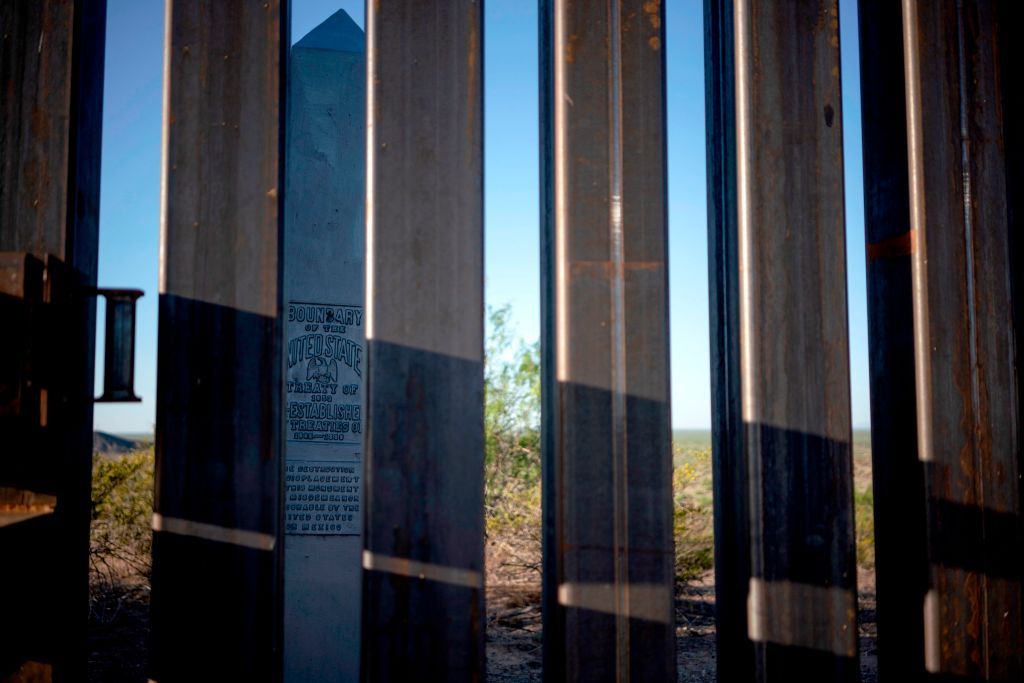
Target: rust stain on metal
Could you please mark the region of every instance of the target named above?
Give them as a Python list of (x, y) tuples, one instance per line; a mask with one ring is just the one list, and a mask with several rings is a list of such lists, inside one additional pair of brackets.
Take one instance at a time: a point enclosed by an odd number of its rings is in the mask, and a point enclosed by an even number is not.
[(19, 512), (52, 511), (57, 503), (56, 495), (9, 487), (0, 487), (0, 512)]
[(960, 619), (967, 618), (967, 624), (966, 631), (970, 638), (971, 645), (967, 656), (976, 668), (980, 668), (983, 659), (981, 648), (983, 633), (982, 615), (984, 611), (982, 597), (984, 580), (977, 572), (968, 572), (964, 584), (965, 591), (968, 599), (969, 615), (960, 615)]
[(867, 244), (867, 251), (868, 261), (872, 262), (879, 259), (886, 259), (904, 256), (908, 256), (913, 251), (914, 234), (914, 230), (909, 230), (903, 233), (876, 243)]
[[(603, 260), (590, 261), (584, 260), (578, 260), (570, 262), (570, 275), (576, 277), (597, 274), (604, 278), (613, 279), (621, 276), (618, 265), (614, 262)], [(655, 271), (664, 269), (666, 264), (662, 261), (626, 261), (621, 265), (623, 272), (644, 271)]]
[(42, 143), (48, 140), (50, 136), (50, 117), (45, 110), (40, 107), (35, 107), (32, 112), (30, 123), (30, 132), (36, 142)]
[(570, 64), (574, 63), (576, 50), (579, 40), (579, 36), (576, 34), (570, 34), (565, 42), (566, 44), (565, 51), (566, 49), (565, 59), (566, 63)]
[(48, 513), (54, 511), (56, 505), (40, 504), (4, 504), (0, 503), (0, 513)]
[(660, 0), (650, 0), (643, 4), (643, 10), (652, 28), (657, 29), (661, 27), (662, 22), (660, 14), (660, 10), (661, 4)]

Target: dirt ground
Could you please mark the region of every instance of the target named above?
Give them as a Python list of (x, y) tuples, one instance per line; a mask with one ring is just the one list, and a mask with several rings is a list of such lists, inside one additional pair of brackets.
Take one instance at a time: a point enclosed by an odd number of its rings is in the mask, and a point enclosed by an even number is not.
[(93, 683), (143, 683), (148, 680), (146, 668), (149, 630), (149, 585), (143, 578), (125, 578), (123, 582), (116, 584), (93, 582), (90, 609), (88, 643), (88, 682)]
[[(541, 629), (540, 586), (537, 582), (519, 581), (512, 583), (488, 586), (487, 679), (490, 683), (529, 683), (541, 681)], [(713, 572), (707, 572), (698, 580), (677, 589), (675, 604), (678, 681), (688, 683), (714, 683), (716, 672)], [(877, 683), (877, 674), (874, 573), (862, 569), (859, 573), (859, 634), (861, 681), (865, 683)]]
[[(528, 683), (541, 681), (541, 620), (539, 575), (534, 562), (516, 562), (497, 548), (490, 555), (498, 554), (507, 564), (488, 574), (487, 680), (492, 683)], [(146, 681), (149, 587), (143, 580), (117, 586), (95, 584), (90, 621), (90, 683), (137, 683)], [(700, 579), (678, 588), (675, 602), (676, 616), (678, 680), (683, 682), (714, 683), (716, 667), (713, 572), (707, 572)], [(872, 683), (877, 681), (874, 573), (862, 569), (859, 573), (860, 650), (862, 681)]]

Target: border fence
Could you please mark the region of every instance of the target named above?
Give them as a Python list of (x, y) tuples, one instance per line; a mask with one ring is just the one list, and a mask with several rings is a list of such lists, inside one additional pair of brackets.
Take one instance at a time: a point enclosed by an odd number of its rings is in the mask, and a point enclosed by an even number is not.
[[(883, 681), (1015, 682), (1024, 679), (1024, 475), (1018, 333), (1024, 313), (1022, 196), (1021, 3), (1008, 0), (860, 0), (859, 5), (880, 677)], [(838, 0), (704, 0), (718, 678), (722, 681), (855, 681), (858, 676)], [(541, 240), (544, 680), (673, 680), (676, 675), (669, 398), (664, 4), (658, 0), (540, 0)], [(151, 662), (152, 680), (279, 680), (282, 674), (282, 246), (289, 9), (287, 0), (167, 0)], [(361, 662), (364, 680), (482, 680), (486, 676), (483, 568), (483, 0), (376, 0), (367, 4), (366, 287), (367, 374)], [(0, 4), (0, 508), (0, 681), (83, 679), (105, 5), (104, 0), (13, 0)]]

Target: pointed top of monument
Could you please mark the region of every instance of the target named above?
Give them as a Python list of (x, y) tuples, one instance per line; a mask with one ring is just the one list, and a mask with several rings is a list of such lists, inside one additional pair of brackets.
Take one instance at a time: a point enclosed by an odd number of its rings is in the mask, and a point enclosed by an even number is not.
[(294, 47), (304, 49), (319, 49), (343, 52), (362, 52), (364, 48), (364, 33), (344, 10), (340, 9), (297, 42)]

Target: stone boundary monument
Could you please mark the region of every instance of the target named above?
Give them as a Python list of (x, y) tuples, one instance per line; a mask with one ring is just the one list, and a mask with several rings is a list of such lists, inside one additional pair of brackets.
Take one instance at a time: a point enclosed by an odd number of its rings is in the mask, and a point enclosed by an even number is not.
[(284, 681), (355, 681), (359, 678), (364, 385), (364, 167), (365, 68), (363, 31), (341, 9), (296, 43), (291, 52), (287, 133), (287, 169), (284, 231), (283, 328), (285, 440)]

